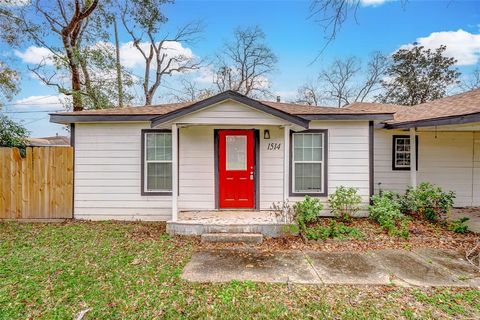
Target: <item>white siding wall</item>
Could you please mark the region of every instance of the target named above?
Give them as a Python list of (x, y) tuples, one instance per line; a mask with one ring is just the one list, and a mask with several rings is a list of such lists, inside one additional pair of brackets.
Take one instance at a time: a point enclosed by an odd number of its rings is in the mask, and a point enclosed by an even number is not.
[(75, 218), (97, 220), (109, 219), (128, 220), (168, 220), (171, 216), (171, 196), (141, 196), (140, 192), (141, 188), (141, 129), (149, 128), (149, 123), (128, 123), (112, 124), (76, 124), (75, 129), (75, 195), (74, 208)]
[[(445, 190), (451, 190), (456, 192), (455, 206), (465, 206), (478, 205), (480, 201), (480, 174), (479, 170), (480, 156), (476, 155), (480, 152), (479, 132), (417, 132), (419, 139), (419, 146), (417, 184), (424, 181), (437, 184)], [(390, 190), (403, 193), (409, 184), (409, 171), (392, 171), (392, 135), (405, 134), (409, 133), (398, 131), (375, 130), (375, 188), (378, 193), (380, 182), (382, 190)], [(474, 155), (474, 134), (477, 140)]]
[[(328, 193), (331, 194), (340, 186), (353, 187), (357, 188), (362, 198), (363, 206), (365, 210), (369, 200), (369, 127), (367, 121), (329, 121), (314, 121), (310, 124), (311, 129), (328, 129)], [(290, 197), (290, 201), (297, 201), (302, 200), (302, 197)], [(326, 204), (324, 214), (329, 216), (328, 207)], [(321, 197), (322, 202), (326, 203), (327, 197)], [(360, 214), (365, 215), (364, 209)]]
[(228, 100), (202, 110), (192, 113), (180, 118), (176, 119), (175, 122), (182, 123), (206, 124), (241, 125), (277, 125), (286, 124), (286, 121), (266, 113), (257, 110), (235, 101)]
[[(171, 196), (144, 196), (140, 195), (141, 185), (141, 129), (149, 128), (149, 123), (106, 123), (104, 124), (77, 124), (75, 132), (76, 136), (75, 163), (75, 217), (80, 219), (167, 220), (171, 218)], [(178, 206), (180, 210), (211, 210), (215, 208), (214, 149), (214, 128), (254, 128), (260, 130), (260, 209), (268, 210), (272, 203), (283, 200), (283, 158), (284, 152), (283, 129), (278, 125), (205, 125), (181, 127), (179, 133), (179, 191)], [(333, 122), (313, 121), (311, 127), (315, 129), (327, 129), (329, 146), (328, 163), (328, 190), (330, 194), (340, 185), (357, 187), (366, 205), (368, 201), (369, 187), (368, 148), (368, 121), (356, 122), (351, 121)], [(268, 143), (280, 143), (280, 150), (267, 150)], [(257, 112), (257, 119), (260, 123), (271, 121), (269, 117), (263, 118), (263, 113)], [(264, 129), (269, 129), (271, 138), (267, 140), (263, 139)], [(298, 201), (303, 197), (291, 197), (289, 201)], [(217, 123), (223, 123), (221, 118), (217, 118)], [(326, 197), (322, 197), (322, 201), (326, 203)]]
[[(215, 209), (215, 184), (214, 161), (214, 129), (219, 126), (189, 126), (180, 129), (180, 146), (179, 201), (179, 210), (207, 210)], [(268, 126), (257, 126), (256, 129), (260, 129), (260, 209), (269, 209), (273, 201), (282, 201), (283, 197), (283, 147), (279, 150), (267, 150), (267, 144), (270, 142), (277, 142), (283, 144), (283, 130), (278, 127)], [(268, 141), (263, 139), (263, 129), (269, 129), (271, 138)], [(247, 127), (241, 126), (234, 127), (241, 129)]]
[(472, 203), (473, 206), (480, 206), (480, 132), (475, 132), (474, 135), (474, 172), (473, 191), (474, 197)]

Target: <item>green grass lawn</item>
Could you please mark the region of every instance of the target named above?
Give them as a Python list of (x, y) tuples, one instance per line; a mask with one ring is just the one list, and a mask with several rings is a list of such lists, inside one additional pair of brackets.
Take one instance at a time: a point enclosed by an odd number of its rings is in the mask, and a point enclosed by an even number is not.
[(392, 287), (338, 286), (294, 286), (237, 282), (222, 284), (195, 284), (184, 281), (180, 277), (183, 268), (198, 245), (195, 240), (172, 238), (166, 235), (162, 224), (104, 222), (100, 223), (74, 222), (62, 224), (34, 224), (0, 223), (0, 319), (72, 319), (79, 311), (92, 308), (83, 319), (202, 318), (311, 318), (360, 319), (408, 318), (480, 318), (480, 291), (473, 289), (421, 289)]

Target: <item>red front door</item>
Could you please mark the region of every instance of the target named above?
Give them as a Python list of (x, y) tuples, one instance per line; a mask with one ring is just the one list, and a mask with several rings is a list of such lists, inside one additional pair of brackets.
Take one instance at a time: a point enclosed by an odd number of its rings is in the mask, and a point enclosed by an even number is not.
[(219, 130), (219, 160), (218, 164), (219, 168), (219, 208), (254, 208), (255, 204), (255, 185), (254, 174), (255, 170), (254, 155), (254, 130)]

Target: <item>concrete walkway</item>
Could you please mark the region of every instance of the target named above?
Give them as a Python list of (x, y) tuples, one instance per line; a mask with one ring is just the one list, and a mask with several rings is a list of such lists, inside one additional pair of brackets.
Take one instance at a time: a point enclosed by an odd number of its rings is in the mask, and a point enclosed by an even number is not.
[(394, 284), (404, 286), (444, 286), (467, 287), (480, 287), (480, 274), (458, 253), (433, 249), (420, 249), (415, 251), (393, 250), (383, 250), (367, 252), (271, 252), (267, 253), (254, 250), (212, 250), (196, 252), (183, 271), (182, 278), (194, 282), (227, 282), (233, 280), (249, 280), (257, 282), (316, 284), (342, 284), (383, 285)]

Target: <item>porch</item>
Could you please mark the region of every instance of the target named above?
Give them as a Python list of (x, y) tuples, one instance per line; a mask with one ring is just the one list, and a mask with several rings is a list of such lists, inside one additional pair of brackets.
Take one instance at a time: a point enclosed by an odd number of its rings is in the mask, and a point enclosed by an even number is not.
[(187, 211), (179, 212), (176, 221), (172, 220), (167, 222), (167, 232), (171, 235), (190, 235), (199, 236), (205, 234), (260, 234), (266, 237), (277, 237), (282, 235), (285, 231), (285, 226), (288, 224), (283, 217), (277, 217), (273, 211), (229, 210), (216, 210), (212, 211)]

